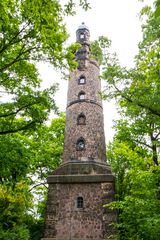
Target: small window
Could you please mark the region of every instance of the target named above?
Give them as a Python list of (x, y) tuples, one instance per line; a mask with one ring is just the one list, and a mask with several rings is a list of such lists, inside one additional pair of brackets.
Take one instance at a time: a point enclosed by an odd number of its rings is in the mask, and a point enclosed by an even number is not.
[(86, 78), (83, 76), (81, 76), (78, 80), (78, 84), (85, 84), (86, 82)]
[(77, 121), (77, 125), (85, 125), (86, 123), (86, 118), (84, 114), (82, 113), (78, 116)]
[(79, 138), (81, 139), (78, 139), (76, 144), (77, 150), (81, 150), (81, 151), (85, 149), (85, 140), (83, 138)]
[(77, 197), (77, 208), (83, 208), (84, 207), (83, 198), (84, 197)]
[(84, 39), (84, 37), (85, 37), (83, 33), (80, 34), (80, 39)]
[(84, 92), (80, 92), (78, 96), (79, 100), (84, 100), (85, 98), (85, 93)]

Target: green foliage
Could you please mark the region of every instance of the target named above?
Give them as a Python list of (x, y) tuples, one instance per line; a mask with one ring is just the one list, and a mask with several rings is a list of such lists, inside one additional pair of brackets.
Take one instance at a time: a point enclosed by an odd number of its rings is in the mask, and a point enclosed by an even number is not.
[(31, 239), (29, 237), (29, 233), (27, 229), (26, 230), (26, 226), (17, 226), (15, 227), (13, 228), (15, 229), (5, 231), (4, 233), (4, 231), (0, 229), (0, 235), (1, 233), (0, 238), (2, 240), (9, 240), (7, 239), (12, 240), (20, 239), (23, 240), (27, 240)]
[(37, 174), (40, 180), (45, 180), (48, 175), (52, 171), (58, 167), (62, 160), (63, 147), (64, 137), (65, 119), (65, 116), (62, 112), (59, 117), (53, 119), (49, 127), (45, 125), (41, 126), (36, 133), (34, 133), (32, 137), (31, 150), (34, 157), (34, 165), (32, 171), (36, 174)]
[(148, 240), (156, 240), (160, 239), (160, 232), (159, 228), (160, 220), (160, 212), (159, 208), (160, 200), (160, 175), (159, 160), (160, 128), (160, 83), (159, 72), (160, 68), (159, 43), (159, 29), (160, 19), (158, 13), (159, 1), (155, 1), (158, 5), (155, 5), (155, 9), (147, 6), (141, 10), (141, 16), (145, 15), (147, 21), (143, 26), (143, 39), (139, 45), (139, 52), (135, 59), (135, 67), (131, 69), (121, 67), (117, 58), (108, 53), (108, 57), (105, 62), (106, 66), (103, 70), (102, 76), (106, 81), (106, 86), (102, 96), (106, 99), (116, 99), (121, 119), (115, 122), (116, 134), (113, 143), (108, 146), (108, 158), (116, 177), (116, 201), (110, 204), (110, 207), (118, 210), (118, 219), (117, 223), (118, 239), (127, 240), (139, 240), (143, 239)]
[(9, 134), (4, 136), (0, 136), (0, 141), (1, 149), (4, 149), (0, 153), (1, 176), (1, 182), (4, 183), (9, 183), (14, 187), (15, 184), (23, 179), (30, 170), (30, 168), (32, 161), (32, 157), (33, 157), (30, 153), (29, 155), (28, 147), (30, 142), (28, 138), (27, 137), (17, 133), (13, 135)]
[(3, 150), (0, 154), (0, 164), (1, 168), (0, 173), (0, 179), (1, 183), (0, 192), (0, 210), (1, 214), (0, 219), (0, 239), (10, 239), (37, 240), (42, 237), (42, 233), (44, 218), (44, 213), (47, 190), (46, 178), (60, 163), (62, 159), (63, 145), (64, 137), (65, 115), (60, 113), (60, 117), (54, 118), (49, 126), (42, 124), (38, 131), (28, 134), (23, 134), (17, 133), (0, 136), (0, 144)]
[(135, 147), (133, 150), (126, 142), (119, 141), (117, 137), (115, 140), (109, 147), (108, 150), (108, 158), (116, 177), (116, 202), (111, 203), (110, 207), (118, 210), (118, 222), (116, 226), (119, 233), (119, 239), (127, 240), (130, 239), (150, 239), (158, 240), (160, 236), (159, 226), (160, 220), (160, 213), (159, 208), (160, 200), (158, 196), (159, 194), (159, 184), (160, 168), (152, 165), (151, 157), (146, 155), (144, 150), (139, 147)]
[[(152, 152), (153, 162), (158, 166), (158, 149), (160, 141), (159, 137), (160, 133), (160, 120), (159, 122), (160, 114), (160, 90), (159, 71), (160, 67), (159, 48), (159, 25), (160, 21), (159, 17), (155, 17), (155, 12), (150, 11), (146, 24), (143, 27), (143, 39), (139, 46), (139, 54), (135, 58), (135, 67), (132, 69), (128, 69), (121, 67), (117, 59), (111, 58), (106, 59), (106, 67), (103, 72), (102, 76), (107, 82), (106, 87), (103, 93), (103, 97), (107, 99), (116, 98), (118, 105), (120, 106), (119, 111), (124, 121), (123, 126), (125, 123), (125, 130), (127, 130), (127, 133), (131, 132), (132, 138), (135, 144), (147, 147), (149, 152)], [(121, 124), (122, 127), (122, 121)]]
[(31, 198), (32, 200), (31, 194), (28, 194), (28, 187), (26, 183), (22, 180), (18, 182), (17, 182), (15, 187), (14, 185), (14, 189), (7, 184), (9, 183), (2, 184), (0, 190), (0, 210), (1, 214), (0, 219), (0, 239), (12, 239), (14, 240), (19, 239), (28, 240), (29, 238), (29, 232), (25, 223), (24, 224), (27, 215), (27, 211), (31, 206)]
[[(53, 97), (57, 87), (56, 85), (44, 90), (40, 89), (41, 80), (35, 64), (39, 61), (43, 61), (51, 63), (54, 67), (59, 68), (62, 72), (67, 68), (73, 69), (77, 66), (73, 59), (75, 50), (79, 47), (75, 44), (67, 48), (64, 46), (65, 42), (68, 37), (63, 19), (65, 12), (64, 7), (60, 4), (58, 0), (23, 0), (2, 0), (0, 3), (0, 84), (0, 96), (1, 100), (0, 105), (0, 133), (1, 135), (38, 128), (41, 123), (47, 120), (48, 116), (51, 111), (58, 111)], [(84, 7), (88, 5), (86, 1), (80, 1), (80, 5)]]
[(102, 65), (105, 61), (107, 54), (107, 50), (111, 43), (111, 42), (107, 37), (101, 36), (98, 38), (99, 39), (92, 42), (91, 43), (90, 47), (91, 51), (90, 57), (96, 60), (99, 64), (100, 65)]
[[(69, 0), (67, 4), (65, 4), (65, 10), (66, 14), (74, 15), (76, 14), (75, 10), (74, 10), (77, 3), (76, 1), (70, 0)], [(85, 11), (91, 8), (90, 5), (90, 3), (86, 0), (79, 0), (79, 6), (81, 6)]]
[(158, 0), (156, 0), (155, 3), (155, 8), (156, 6), (155, 13), (155, 17), (157, 17), (157, 19), (160, 15), (160, 1)]

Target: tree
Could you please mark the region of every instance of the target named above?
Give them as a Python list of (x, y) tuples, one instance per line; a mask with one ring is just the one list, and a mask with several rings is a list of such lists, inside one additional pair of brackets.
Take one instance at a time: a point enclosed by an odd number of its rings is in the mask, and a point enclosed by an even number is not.
[[(67, 5), (63, 6), (56, 0), (46, 1), (48, 0), (1, 0), (0, 5), (1, 12), (0, 13), (0, 92), (1, 96), (0, 109), (0, 133), (1, 135), (29, 129), (34, 129), (46, 120), (51, 110), (57, 111), (56, 105), (53, 98), (57, 88), (54, 84), (50, 89), (40, 90), (40, 80), (36, 64), (37, 61), (43, 61), (51, 63), (53, 66), (62, 70), (67, 67), (73, 68), (77, 65), (73, 60), (75, 49), (76, 51), (78, 45), (74, 44), (68, 48), (64, 47), (65, 42), (68, 36), (63, 19), (64, 15), (73, 13), (74, 1), (69, 1)], [(86, 0), (82, 0), (80, 3), (81, 7), (87, 8), (88, 4)]]
[[(135, 66), (133, 69), (129, 69), (120, 66), (118, 59), (112, 59), (108, 52), (108, 57), (106, 60), (106, 67), (103, 73), (104, 79), (107, 79), (106, 94), (106, 97), (116, 97), (123, 105), (126, 102), (132, 106), (133, 104), (141, 110), (145, 109), (149, 113), (154, 115), (160, 118), (159, 97), (159, 26), (160, 18), (155, 16), (155, 11), (153, 11), (148, 7), (144, 7), (141, 12), (141, 16), (147, 13), (147, 19), (146, 24), (143, 24), (143, 39), (141, 43), (139, 43), (139, 52), (135, 59)], [(150, 96), (150, 101), (148, 101), (148, 96)], [(108, 89), (109, 93), (107, 93)]]
[(160, 100), (159, 93), (160, 86), (159, 71), (160, 66), (159, 47), (159, 28), (160, 18), (158, 13), (159, 1), (155, 1), (156, 7), (152, 9), (148, 6), (142, 9), (140, 16), (147, 15), (146, 23), (143, 26), (143, 39), (139, 45), (139, 52), (135, 59), (135, 67), (131, 69), (121, 67), (116, 55), (111, 55), (108, 50), (106, 58), (106, 64), (103, 68), (102, 76), (106, 81), (106, 87), (102, 95), (105, 99), (116, 99), (121, 119), (115, 122), (116, 134), (113, 142), (109, 147), (107, 154), (116, 177), (116, 198), (117, 202), (112, 202), (111, 207), (118, 210), (119, 216), (117, 225), (118, 233), (118, 239), (147, 239), (151, 240), (160, 238), (159, 225), (160, 214), (159, 209), (159, 205), (160, 197), (159, 193), (160, 179), (159, 158), (159, 145), (160, 141), (159, 137), (160, 133), (160, 108), (159, 104)]
[(103, 65), (104, 62), (105, 64), (107, 54), (107, 50), (110, 46), (111, 45), (111, 41), (106, 37), (102, 36), (101, 35), (98, 39), (92, 42), (91, 41), (90, 48), (90, 57), (97, 61), (100, 64), (98, 65)]
[(118, 213), (118, 221), (116, 226), (118, 231), (118, 239), (128, 240), (139, 239), (158, 240), (160, 236), (159, 226), (160, 220), (159, 202), (160, 203), (158, 188), (160, 173), (160, 169), (154, 166), (153, 165), (151, 157), (147, 151), (137, 146), (133, 150), (124, 138), (124, 142), (116, 136), (112, 144), (109, 145), (107, 153), (108, 153), (108, 159), (111, 165), (116, 177), (116, 201), (109, 204), (111, 208), (117, 209)]
[(53, 119), (52, 122), (49, 126), (42, 124), (40, 129), (32, 134), (30, 133), (18, 133), (2, 135), (0, 137), (1, 146), (3, 150), (0, 154), (0, 163), (1, 167), (0, 174), (1, 187), (0, 188), (0, 209), (1, 213), (0, 220), (0, 239), (14, 239), (12, 240), (20, 239), (27, 240), (29, 239), (36, 240), (41, 238), (44, 216), (45, 200), (47, 191), (46, 176), (50, 173), (59, 165), (62, 160), (63, 145), (64, 135), (65, 115), (61, 114), (58, 118)]
[(46, 177), (54, 170), (59, 166), (62, 161), (63, 146), (64, 138), (65, 118), (65, 114), (61, 113), (59, 117), (52, 120), (50, 125), (48, 127), (47, 125), (43, 125), (39, 128), (37, 132), (33, 133), (31, 140), (31, 144), (30, 146), (32, 154), (34, 158), (34, 166), (32, 170), (34, 174), (34, 176), (37, 174), (39, 180), (42, 184), (42, 181), (46, 181)]
[(6, 240), (8, 239), (12, 239), (14, 240), (19, 239), (28, 240), (29, 238), (29, 232), (25, 223), (26, 218), (28, 209), (32, 206), (32, 199), (30, 194), (26, 194), (26, 191), (28, 191), (28, 187), (26, 183), (22, 180), (18, 182), (17, 181), (16, 185), (13, 190), (11, 186), (9, 186), (6, 184), (1, 185), (0, 190), (0, 208), (1, 212), (0, 221), (0, 239)]
[(139, 54), (135, 58), (135, 68), (129, 69), (120, 66), (118, 59), (114, 56), (112, 57), (108, 52), (106, 60), (106, 65), (102, 74), (102, 77), (107, 81), (106, 87), (102, 95), (105, 98), (115, 98), (119, 106), (119, 113), (124, 120), (125, 130), (129, 125), (127, 132), (131, 131), (134, 136), (134, 140), (136, 144), (143, 145), (151, 151), (153, 156), (153, 162), (158, 166), (158, 152), (160, 140), (159, 138), (160, 130), (160, 104), (159, 106), (160, 98), (160, 92), (159, 69), (160, 65), (159, 50), (159, 27), (160, 18), (155, 15), (155, 11), (151, 11), (149, 7), (142, 9), (141, 14), (147, 14), (148, 18), (146, 23), (143, 27), (143, 39), (139, 46)]

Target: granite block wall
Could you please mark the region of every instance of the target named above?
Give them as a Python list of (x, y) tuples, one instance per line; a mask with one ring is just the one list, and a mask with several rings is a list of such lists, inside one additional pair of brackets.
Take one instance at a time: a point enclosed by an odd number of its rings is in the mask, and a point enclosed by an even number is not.
[[(61, 184), (50, 184), (49, 188), (45, 227), (44, 239), (50, 238), (58, 240), (79, 240), (77, 239), (86, 240), (100, 240), (109, 238), (114, 232), (113, 226), (109, 224), (115, 221), (116, 217), (115, 213), (105, 207), (104, 208), (104, 204), (113, 201), (113, 195), (114, 189), (113, 183), (97, 183)], [(83, 208), (77, 208), (77, 197), (83, 197), (84, 203)]]

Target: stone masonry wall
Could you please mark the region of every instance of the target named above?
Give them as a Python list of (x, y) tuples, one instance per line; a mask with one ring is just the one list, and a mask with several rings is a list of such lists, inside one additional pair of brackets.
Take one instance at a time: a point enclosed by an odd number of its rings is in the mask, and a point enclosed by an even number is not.
[[(64, 148), (64, 153), (63, 157), (65, 162), (71, 160), (71, 159), (84, 160), (93, 159), (97, 161), (100, 161), (105, 162), (106, 156), (106, 151), (104, 131), (103, 124), (103, 112), (102, 108), (94, 104), (82, 102), (83, 103), (78, 103), (74, 104), (68, 108), (67, 112), (66, 121), (65, 135)], [(77, 140), (82, 137), (85, 139), (85, 149), (82, 151), (77, 150), (76, 145)], [(83, 113), (86, 117), (86, 124), (84, 125), (77, 125), (77, 116), (81, 113)]]
[[(101, 83), (98, 77), (99, 75), (99, 68), (89, 61), (87, 68), (83, 71), (77, 70), (73, 73), (69, 82), (68, 93), (68, 105), (66, 113), (66, 126), (65, 130), (64, 153), (63, 158), (64, 162), (69, 161), (73, 159), (80, 160), (84, 161), (90, 159), (105, 162), (106, 158), (106, 151), (104, 129), (103, 114), (102, 103), (100, 98), (99, 93), (101, 89)], [(83, 151), (77, 151), (76, 144), (77, 140), (81, 137), (85, 139), (86, 146)], [(77, 116), (82, 113), (86, 116), (86, 125), (77, 125)], [(78, 80), (81, 75), (86, 76), (86, 83), (78, 86)], [(78, 101), (78, 94), (82, 91), (86, 93), (85, 100)]]
[[(113, 200), (113, 183), (88, 183), (82, 184), (50, 184), (49, 187), (48, 199), (46, 215), (45, 230), (44, 239), (48, 239), (50, 238), (58, 240), (98, 240), (107, 239), (113, 232), (113, 228), (109, 224), (115, 220), (115, 213), (103, 207), (104, 204)], [(76, 204), (76, 200), (79, 196), (83, 197), (84, 201), (84, 208), (82, 209), (77, 208)]]
[[(86, 94), (86, 99), (92, 100), (96, 102), (101, 105), (101, 103), (102, 103), (100, 98), (99, 93), (101, 89), (101, 82), (99, 78), (99, 68), (96, 66), (91, 62), (87, 61), (88, 62), (87, 67), (83, 70), (81, 71), (77, 69), (77, 70), (72, 73), (71, 74), (71, 78), (69, 81), (68, 88), (67, 105), (74, 101), (78, 99), (78, 95), (80, 91), (84, 91)], [(80, 76), (85, 76), (86, 80), (86, 84), (79, 85), (78, 82), (78, 80)]]

